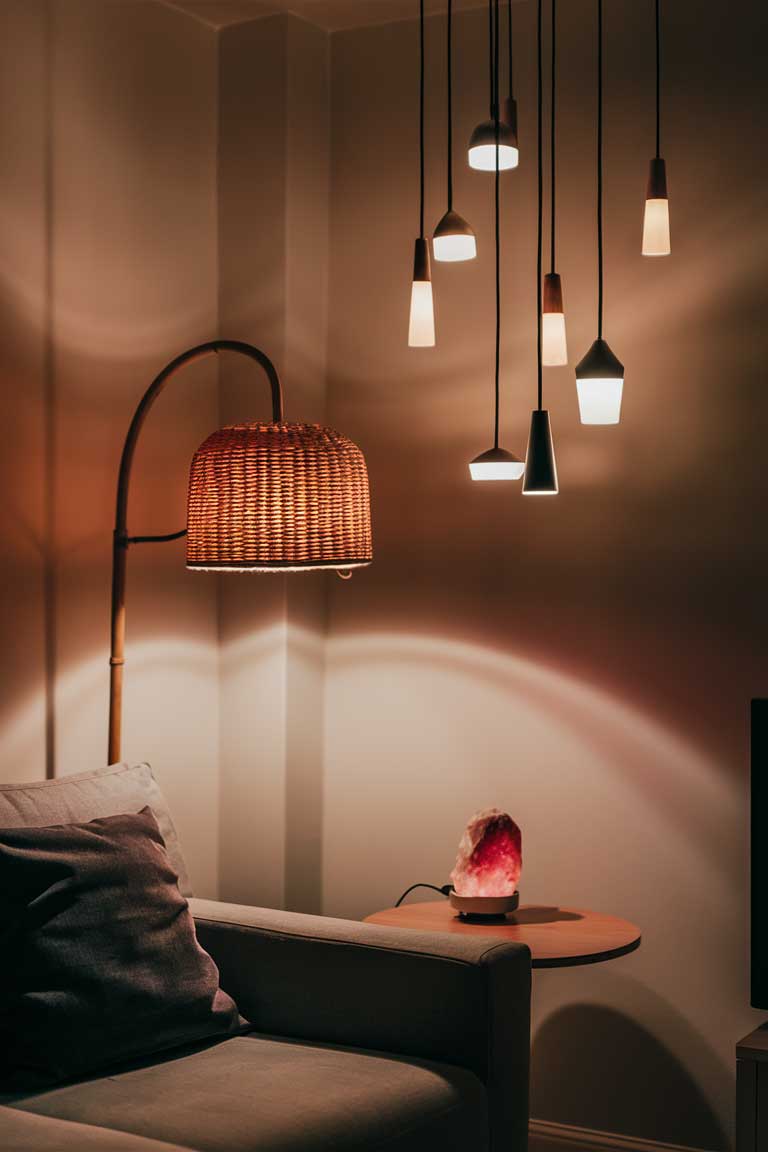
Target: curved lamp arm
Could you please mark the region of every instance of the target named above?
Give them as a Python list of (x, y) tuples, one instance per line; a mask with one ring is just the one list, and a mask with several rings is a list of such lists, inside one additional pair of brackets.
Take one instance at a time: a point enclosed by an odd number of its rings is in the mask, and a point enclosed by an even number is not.
[(186, 529), (166, 535), (129, 537), (127, 533), (127, 512), (130, 478), (136, 444), (148, 412), (170, 378), (180, 369), (190, 362), (220, 351), (236, 352), (257, 362), (265, 370), (271, 389), (273, 423), (283, 421), (283, 400), (280, 382), (274, 364), (261, 350), (245, 342), (228, 340), (214, 340), (196, 346), (182, 353), (164, 367), (145, 392), (133, 416), (123, 447), (118, 477), (115, 524), (113, 541), (110, 670), (108, 764), (120, 761), (125, 627), (125, 597), (127, 554), (129, 545), (137, 543), (158, 543), (177, 539), (186, 535)]

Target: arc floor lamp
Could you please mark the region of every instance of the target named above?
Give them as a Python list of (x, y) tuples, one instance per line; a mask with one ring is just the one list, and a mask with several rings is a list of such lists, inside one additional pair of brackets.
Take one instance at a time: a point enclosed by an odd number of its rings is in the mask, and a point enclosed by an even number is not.
[[(130, 545), (167, 542), (187, 536), (186, 564), (189, 570), (231, 572), (293, 572), (335, 568), (341, 575), (372, 562), (372, 545), (368, 476), (363, 452), (351, 441), (332, 429), (317, 424), (284, 422), (281, 384), (273, 363), (261, 350), (242, 341), (214, 340), (186, 350), (165, 366), (142, 396), (129, 427), (120, 462), (113, 543), (108, 763), (116, 763), (121, 757), (122, 696), (124, 663), (126, 567)], [(128, 494), (135, 447), (148, 412), (170, 378), (191, 361), (224, 351), (248, 356), (264, 370), (271, 388), (272, 421), (230, 425), (212, 434), (196, 451), (190, 468), (186, 528), (167, 535), (129, 536), (127, 526)]]

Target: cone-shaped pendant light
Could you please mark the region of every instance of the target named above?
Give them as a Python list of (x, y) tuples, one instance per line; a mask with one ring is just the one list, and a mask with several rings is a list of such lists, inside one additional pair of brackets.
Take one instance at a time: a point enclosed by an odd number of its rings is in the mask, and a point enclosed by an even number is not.
[(660, 0), (655, 0), (656, 93), (656, 155), (650, 162), (650, 166), (645, 205), (642, 247), (642, 254), (646, 256), (660, 256), (669, 255), (671, 251), (669, 211), (665, 162), (660, 153)]
[(443, 262), (466, 261), (476, 257), (476, 241), (474, 233), (467, 221), (453, 210), (453, 119), (452, 96), (452, 0), (448, 0), (447, 19), (447, 210), (435, 229), (433, 237), (433, 249), (435, 260)]
[[(469, 467), (471, 478), (477, 481), (510, 480), (519, 480), (523, 474), (525, 466), (523, 461), (499, 446), (500, 374), (500, 339), (501, 317), (500, 268), (500, 165), (495, 164), (494, 208), (495, 214), (495, 302), (496, 306), (495, 327), (494, 443), (492, 448), (482, 453), (470, 462)], [(496, 49), (492, 67), (496, 71), (498, 64), (498, 41), (496, 41)], [(497, 118), (496, 128), (500, 127)], [(496, 135), (499, 140), (500, 132)]]
[(471, 168), (482, 171), (506, 170), (517, 167), (519, 159), (517, 136), (516, 111), (513, 101), (506, 103), (505, 113), (510, 116), (514, 115), (514, 124), (500, 118), (498, 70), (498, 47), (499, 25), (498, 0), (489, 0), (488, 8), (489, 20), (489, 68), (490, 118), (480, 123), (474, 130), (470, 139), (468, 151), (468, 161)]
[(550, 134), (550, 272), (545, 276), (544, 287), (542, 342), (542, 356), (544, 366), (565, 366), (568, 361), (565, 321), (561, 277), (555, 270), (556, 266), (556, 29), (557, 17), (556, 0), (551, 0), (551, 89)]
[(428, 244), (424, 236), (424, 0), (420, 0), (419, 43), (419, 142), (420, 164), (419, 235), (415, 243), (408, 340), (409, 347), (430, 347), (435, 345), (434, 309)]
[(542, 147), (542, 116), (543, 98), (542, 75), (542, 14), (543, 0), (538, 0), (537, 20), (538, 72), (538, 236), (536, 280), (537, 326), (537, 408), (532, 413), (525, 468), (523, 495), (555, 495), (559, 490), (556, 463), (549, 414), (543, 407), (542, 305), (543, 178)]
[(615, 424), (619, 422), (623, 390), (624, 368), (603, 338), (603, 195), (602, 191), (603, 83), (603, 0), (597, 0), (598, 11), (597, 30), (598, 40), (597, 63), (598, 72), (597, 129), (597, 223), (598, 245), (598, 337), (576, 368), (577, 390), (581, 423), (586, 424)]

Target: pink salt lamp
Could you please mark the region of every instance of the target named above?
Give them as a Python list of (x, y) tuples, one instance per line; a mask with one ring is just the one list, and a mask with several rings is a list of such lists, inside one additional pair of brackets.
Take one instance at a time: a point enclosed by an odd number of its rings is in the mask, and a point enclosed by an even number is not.
[(455, 865), (450, 877), (454, 889), (450, 896), (450, 902), (461, 914), (472, 916), (501, 916), (517, 907), (519, 900), (517, 886), (522, 867), (521, 831), (509, 815), (497, 808), (479, 811), (470, 819), (461, 838)]

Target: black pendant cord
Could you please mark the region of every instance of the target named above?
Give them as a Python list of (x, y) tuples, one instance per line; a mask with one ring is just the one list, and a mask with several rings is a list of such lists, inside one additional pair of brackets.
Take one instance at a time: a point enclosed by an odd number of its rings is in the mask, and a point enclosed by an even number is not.
[(507, 8), (508, 21), (507, 19), (508, 42), (508, 77), (509, 95), (511, 101), (514, 95), (513, 50), (512, 23), (512, 0), (508, 0)]
[(448, 119), (447, 128), (447, 203), (448, 211), (452, 211), (453, 203), (453, 118), (452, 95), (452, 0), (448, 0), (447, 15), (447, 115)]
[(419, 35), (419, 66), (420, 70), (419, 93), (420, 108), (419, 113), (420, 182), (419, 239), (424, 239), (424, 217), (425, 183), (424, 138), (424, 114), (425, 76), (424, 43), (424, 0), (420, 0)]
[(494, 0), (488, 0), (488, 7), (489, 29), (488, 33), (489, 55), (489, 84), (490, 106), (490, 119), (495, 119), (495, 106), (496, 94), (495, 79), (494, 56)]
[(660, 150), (660, 0), (656, 0), (655, 7), (655, 41), (656, 63), (656, 158), (659, 160), (661, 155)]
[(551, 216), (550, 227), (550, 270), (554, 275), (556, 268), (556, 18), (556, 0), (552, 0), (551, 7), (551, 118), (550, 151)]
[(537, 392), (538, 410), (541, 411), (543, 406), (543, 367), (542, 344), (542, 251), (543, 213), (543, 173), (542, 140), (543, 87), (542, 72), (542, 16), (543, 0), (538, 0), (537, 37), (538, 72), (538, 110), (537, 121), (538, 143), (538, 186), (537, 227)]
[(598, 75), (597, 92), (597, 225), (598, 250), (598, 338), (602, 340), (603, 330), (603, 167), (603, 20), (603, 0), (598, 0), (598, 37), (597, 60)]
[(494, 0), (495, 32), (494, 68), (496, 100), (494, 107), (495, 155), (494, 205), (495, 221), (495, 300), (496, 304), (495, 329), (495, 405), (494, 428), (494, 448), (499, 448), (500, 396), (500, 340), (501, 318), (500, 259), (500, 176), (499, 153), (500, 125), (498, 93), (499, 41), (499, 0)]

